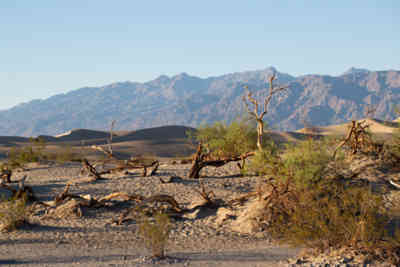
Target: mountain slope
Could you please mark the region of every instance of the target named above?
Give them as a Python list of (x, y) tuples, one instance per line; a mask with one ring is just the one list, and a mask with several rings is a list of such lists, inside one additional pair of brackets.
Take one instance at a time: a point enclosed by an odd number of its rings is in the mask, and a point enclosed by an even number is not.
[[(65, 94), (56, 95), (44, 100), (35, 100), (0, 112), (0, 135), (9, 135), (32, 136), (41, 134), (54, 135), (78, 128), (107, 130), (112, 120), (117, 120), (116, 129), (129, 130), (175, 124), (193, 126), (220, 120), (229, 121), (245, 113), (241, 97), (245, 94), (244, 85), (248, 85), (256, 96), (265, 92), (267, 78), (277, 70), (270, 68), (263, 70), (229, 74), (217, 77), (199, 78), (183, 73), (172, 77), (161, 76), (154, 80), (145, 83), (125, 82), (99, 87), (82, 88)], [(269, 113), (266, 118), (269, 125), (281, 130), (294, 130), (303, 127), (302, 120), (314, 125), (325, 125), (342, 123), (351, 119), (364, 117), (364, 107), (370, 103), (376, 107), (375, 117), (386, 119), (393, 119), (390, 114), (393, 105), (400, 102), (400, 71), (382, 71), (376, 72), (353, 68), (338, 77), (322, 75), (307, 75), (296, 78), (287, 74), (277, 72), (278, 82), (289, 86), (287, 93), (281, 97), (280, 102), (272, 101)]]

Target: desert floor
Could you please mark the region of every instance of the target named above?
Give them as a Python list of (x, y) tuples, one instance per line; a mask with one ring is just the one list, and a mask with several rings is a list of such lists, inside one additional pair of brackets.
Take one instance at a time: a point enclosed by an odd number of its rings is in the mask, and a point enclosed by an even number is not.
[[(27, 266), (145, 266), (155, 264), (167, 264), (171, 266), (288, 266), (287, 260), (295, 256), (301, 250), (275, 244), (262, 234), (255, 235), (239, 234), (216, 222), (218, 218), (216, 209), (212, 209), (192, 214), (185, 218), (174, 221), (167, 249), (169, 259), (155, 263), (145, 257), (150, 255), (138, 233), (138, 226), (133, 220), (118, 226), (113, 222), (127, 207), (125, 202), (115, 200), (115, 204), (109, 207), (84, 209), (82, 217), (69, 216), (65, 219), (46, 216), (39, 210), (31, 219), (31, 223), (19, 230), (0, 234), (0, 266), (22, 265)], [(195, 189), (199, 189), (199, 179), (186, 178), (191, 164), (171, 164), (171, 162), (162, 162), (157, 175), (150, 177), (143, 177), (138, 173), (124, 173), (104, 175), (108, 179), (89, 183), (80, 183), (72, 186), (69, 193), (81, 195), (89, 194), (97, 198), (116, 192), (125, 192), (129, 194), (139, 194), (147, 197), (157, 194), (167, 194), (174, 197), (181, 206), (187, 207), (200, 198)], [(79, 163), (67, 163), (63, 164), (47, 163), (45, 164), (33, 164), (29, 170), (14, 174), (12, 180), (18, 180), (27, 175), (26, 185), (30, 185), (40, 201), (50, 201), (64, 189), (66, 183), (81, 176)], [(241, 177), (235, 164), (229, 164), (220, 168), (204, 168), (201, 180), (208, 190), (212, 190), (218, 198), (229, 200), (255, 189), (259, 181), (257, 177)], [(170, 183), (162, 183), (159, 178), (166, 179), (172, 176), (181, 177)]]

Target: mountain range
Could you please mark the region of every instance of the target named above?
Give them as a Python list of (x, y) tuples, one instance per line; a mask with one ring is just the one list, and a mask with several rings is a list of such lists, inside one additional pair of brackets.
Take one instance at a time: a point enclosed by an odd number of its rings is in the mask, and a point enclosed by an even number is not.
[(272, 67), (261, 70), (233, 73), (215, 77), (201, 78), (182, 73), (171, 77), (163, 75), (154, 80), (145, 83), (131, 82), (121, 82), (99, 87), (86, 87), (61, 94), (20, 104), (7, 110), (0, 111), (0, 136), (22, 136), (55, 135), (75, 129), (83, 128), (97, 130), (109, 130), (112, 120), (116, 121), (115, 130), (133, 130), (168, 125), (183, 125), (195, 127), (203, 123), (211, 123), (215, 121), (231, 121), (246, 114), (242, 98), (246, 92), (245, 85), (260, 100), (268, 90), (268, 79), (274, 72), (277, 78), (276, 83), (280, 85), (287, 85), (288, 89), (272, 101), (265, 119), (270, 127), (279, 130), (294, 130), (304, 127), (304, 124), (322, 126), (342, 123), (352, 119), (365, 118), (365, 110), (372, 107), (375, 111), (374, 117), (387, 120), (396, 118), (392, 108), (400, 102), (400, 71), (391, 70), (380, 71), (352, 68), (340, 75), (336, 76), (310, 74), (296, 77), (279, 71)]

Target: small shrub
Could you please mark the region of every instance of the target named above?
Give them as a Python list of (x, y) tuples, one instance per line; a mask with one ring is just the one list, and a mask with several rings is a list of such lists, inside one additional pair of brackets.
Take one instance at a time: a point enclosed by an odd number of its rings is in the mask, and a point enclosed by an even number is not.
[(390, 159), (396, 162), (400, 161), (400, 124), (397, 129), (393, 132), (391, 140), (384, 146), (385, 152), (387, 153), (388, 159)]
[(167, 214), (160, 213), (159, 211), (154, 214), (154, 220), (153, 220), (145, 215), (142, 215), (139, 225), (139, 233), (144, 240), (146, 246), (151, 252), (153, 257), (158, 258), (165, 258), (165, 250), (168, 240), (170, 232), (171, 226), (170, 220)]
[(46, 144), (44, 140), (40, 138), (30, 138), (29, 144), (21, 147), (12, 148), (8, 153), (8, 158), (6, 164), (9, 169), (13, 169), (23, 167), (26, 163), (37, 162), (46, 158), (45, 154), (43, 152), (46, 146)]
[(22, 197), (24, 198), (5, 200), (0, 203), (0, 217), (1, 231), (12, 231), (16, 229), (27, 222), (29, 217), (30, 211), (26, 204), (26, 197)]
[(266, 145), (262, 151), (257, 150), (255, 154), (251, 159), (245, 168), (244, 172), (248, 174), (249, 173), (254, 173), (258, 175), (270, 175), (279, 173), (279, 169), (275, 168), (280, 168), (279, 165), (281, 162), (279, 155), (281, 153), (281, 149), (273, 142), (271, 142), (267, 145)]
[(328, 170), (332, 171), (336, 170), (339, 165), (344, 165), (343, 157), (339, 156), (334, 160), (329, 152), (329, 146), (327, 142), (323, 140), (317, 140), (309, 139), (293, 144), (288, 144), (282, 149), (272, 143), (265, 149), (257, 152), (248, 165), (248, 171), (251, 171), (261, 175), (271, 176), (279, 180), (285, 181), (289, 178), (293, 179), (293, 182), (299, 187), (310, 187), (325, 177), (329, 174)]
[(196, 142), (200, 142), (211, 152), (211, 156), (216, 158), (236, 156), (256, 149), (257, 133), (253, 126), (249, 122), (243, 121), (235, 121), (228, 125), (220, 122), (217, 122), (212, 125), (207, 125), (199, 127), (196, 132), (188, 133), (189, 138)]
[(317, 184), (312, 188), (298, 190), (291, 202), (281, 206), (279, 213), (275, 214), (273, 223), (269, 224), (267, 231), (274, 237), (295, 245), (300, 245), (315, 249), (321, 253), (329, 249), (336, 249), (346, 247), (356, 250), (375, 259), (384, 260), (388, 258), (396, 264), (400, 263), (399, 259), (400, 253), (399, 249), (400, 241), (396, 236), (391, 236), (387, 230), (390, 218), (383, 208), (382, 197), (371, 192), (370, 188), (363, 186), (357, 186), (335, 180), (327, 180)]

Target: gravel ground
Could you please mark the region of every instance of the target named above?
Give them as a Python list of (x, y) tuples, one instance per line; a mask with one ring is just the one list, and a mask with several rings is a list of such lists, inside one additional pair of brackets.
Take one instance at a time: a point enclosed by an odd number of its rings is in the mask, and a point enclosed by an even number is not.
[[(133, 220), (118, 226), (113, 221), (129, 206), (124, 202), (115, 200), (114, 205), (107, 207), (85, 209), (82, 217), (69, 217), (61, 219), (44, 216), (43, 211), (38, 211), (31, 219), (31, 224), (17, 231), (0, 234), (0, 266), (22, 265), (27, 266), (148, 266), (158, 265), (179, 266), (320, 266), (363, 266), (364, 264), (348, 260), (344, 254), (336, 258), (322, 255), (318, 258), (312, 259), (304, 263), (291, 259), (295, 258), (302, 249), (278, 246), (262, 233), (248, 234), (234, 232), (225, 224), (219, 224), (217, 210), (211, 209), (198, 213), (192, 214), (184, 219), (174, 220), (167, 248), (168, 259), (155, 261), (149, 257), (150, 253), (138, 233), (138, 225)], [(124, 192), (128, 194), (137, 194), (147, 197), (157, 194), (166, 194), (174, 197), (181, 207), (187, 208), (201, 198), (197, 191), (200, 180), (207, 190), (212, 190), (217, 198), (228, 201), (256, 189), (260, 178), (253, 176), (239, 176), (236, 164), (228, 164), (220, 168), (206, 168), (201, 171), (201, 180), (186, 178), (190, 168), (189, 164), (176, 164), (166, 161), (161, 164), (157, 175), (152, 177), (142, 177), (140, 172), (103, 175), (107, 179), (89, 183), (81, 183), (71, 186), (70, 193), (80, 195), (89, 194), (97, 199), (115, 192)], [(17, 173), (11, 179), (18, 180), (27, 175), (26, 184), (32, 187), (35, 194), (41, 201), (53, 200), (56, 195), (63, 191), (66, 183), (80, 177), (81, 165), (76, 163), (50, 164), (32, 165), (29, 171)], [(400, 181), (399, 172), (377, 168), (378, 164), (375, 160), (360, 158), (352, 161), (352, 171), (358, 173), (357, 178), (368, 181), (375, 190), (384, 189), (387, 206), (400, 207), (400, 191), (387, 185), (389, 180)], [(172, 177), (181, 177), (170, 183), (162, 183), (160, 179), (167, 180)], [(382, 264), (370, 266), (392, 266)], [(0, 189), (1, 195), (4, 190)]]
[[(39, 212), (31, 219), (32, 224), (10, 233), (2, 233), (0, 241), (0, 266), (24, 265), (29, 266), (145, 266), (149, 265), (192, 266), (286, 266), (288, 259), (295, 256), (300, 250), (275, 245), (268, 238), (261, 235), (257, 237), (235, 233), (226, 228), (215, 226), (216, 211), (211, 210), (206, 214), (190, 219), (174, 221), (167, 249), (168, 259), (156, 263), (147, 257), (149, 253), (146, 249), (142, 240), (137, 233), (137, 226), (133, 221), (119, 226), (111, 222), (127, 207), (122, 203), (111, 207), (84, 210), (84, 216), (79, 218), (71, 217), (59, 219), (44, 216)], [(84, 183), (72, 186), (69, 193), (82, 195), (89, 194), (97, 198), (120, 191), (130, 194), (138, 194), (148, 197), (155, 194), (167, 194), (173, 196), (180, 205), (186, 207), (199, 197), (194, 189), (199, 187), (199, 180), (186, 178), (190, 165), (163, 163), (160, 167), (158, 174), (152, 177), (141, 177), (139, 173), (104, 175), (110, 179), (89, 183)], [(29, 175), (26, 184), (31, 186), (41, 202), (51, 200), (64, 189), (65, 183), (80, 176), (80, 164), (71, 163), (60, 165), (51, 164), (34, 166), (28, 171), (15, 174), (12, 179), (17, 181), (24, 175)], [(218, 198), (228, 200), (254, 189), (258, 182), (258, 177), (239, 177), (235, 164), (229, 164), (221, 168), (205, 168), (202, 172), (203, 178), (201, 179), (208, 190), (212, 190)], [(172, 176), (177, 176), (183, 178), (177, 182), (163, 184), (159, 178), (166, 179)]]

